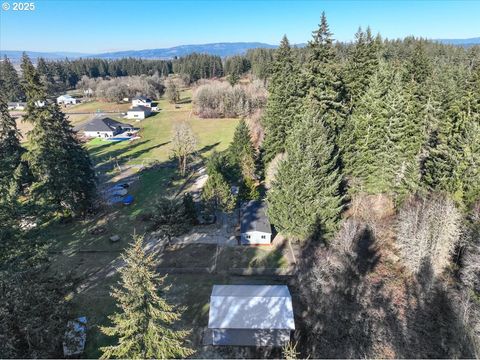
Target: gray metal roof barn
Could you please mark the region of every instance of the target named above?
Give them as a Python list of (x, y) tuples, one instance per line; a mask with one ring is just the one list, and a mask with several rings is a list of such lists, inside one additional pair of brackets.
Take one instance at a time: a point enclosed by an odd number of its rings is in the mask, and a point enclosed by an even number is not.
[(284, 346), (290, 339), (290, 332), (295, 329), (292, 301), (288, 287), (284, 285), (214, 285), (211, 296), (208, 327), (211, 332), (212, 339), (210, 343), (214, 345), (259, 346)]

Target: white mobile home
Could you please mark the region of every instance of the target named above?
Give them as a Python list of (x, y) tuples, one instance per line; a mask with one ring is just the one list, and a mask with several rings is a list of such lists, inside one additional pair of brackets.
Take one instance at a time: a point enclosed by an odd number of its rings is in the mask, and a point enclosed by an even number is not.
[(152, 100), (144, 96), (134, 96), (136, 97), (132, 98), (132, 107), (142, 106), (150, 108), (152, 105)]
[(209, 329), (207, 342), (216, 345), (245, 346), (283, 346), (290, 341), (291, 331), (295, 329), (292, 300), (287, 286), (283, 285), (214, 285), (210, 299), (210, 304), (208, 328)]
[(77, 104), (78, 102), (78, 100), (69, 95), (65, 94), (66, 95), (62, 95), (57, 98), (57, 104), (72, 105)]
[(142, 120), (149, 116), (151, 114), (151, 110), (149, 107), (139, 106), (135, 106), (128, 110), (126, 118), (129, 119), (133, 119)]
[(271, 226), (266, 213), (266, 203), (259, 201), (250, 201), (241, 209), (241, 245), (267, 245), (271, 243), (271, 237), (272, 235)]

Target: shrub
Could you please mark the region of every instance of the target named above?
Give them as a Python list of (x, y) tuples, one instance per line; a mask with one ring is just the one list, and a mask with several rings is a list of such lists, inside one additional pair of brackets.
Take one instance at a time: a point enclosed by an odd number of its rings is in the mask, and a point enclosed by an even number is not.
[(259, 108), (263, 108), (266, 102), (266, 90), (262, 83), (257, 81), (247, 85), (238, 85), (232, 86), (229, 84), (215, 81), (201, 85), (194, 91), (193, 100), (195, 113), (200, 117), (204, 118), (233, 117), (248, 116), (252, 114)]
[(450, 259), (455, 247), (459, 243), (461, 236), (461, 217), (460, 213), (451, 200), (445, 197), (439, 196), (420, 199), (418, 198), (407, 201), (400, 211), (398, 216), (397, 231), (397, 244), (404, 262), (413, 273), (419, 273), (425, 263), (429, 262), (435, 275), (440, 274), (449, 263)]

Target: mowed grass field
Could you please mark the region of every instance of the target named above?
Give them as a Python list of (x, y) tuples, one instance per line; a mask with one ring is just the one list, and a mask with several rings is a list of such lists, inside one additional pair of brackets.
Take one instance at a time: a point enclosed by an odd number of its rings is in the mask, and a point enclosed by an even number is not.
[(130, 107), (132, 103), (117, 103), (113, 102), (91, 101), (87, 101), (89, 102), (84, 102), (76, 105), (64, 107), (61, 109), (66, 113), (91, 112), (119, 112), (117, 113), (126, 112)]
[(114, 119), (131, 124), (136, 127), (140, 128), (139, 134), (140, 138), (134, 141), (114, 142), (114, 143), (100, 139), (91, 140), (87, 145), (97, 163), (105, 162), (111, 157), (115, 157), (123, 162), (138, 164), (142, 159), (164, 161), (170, 160), (172, 153), (171, 138), (173, 129), (176, 123), (186, 121), (190, 124), (198, 142), (197, 151), (202, 155), (207, 156), (215, 150), (220, 151), (225, 150), (233, 138), (233, 134), (238, 121), (237, 119), (201, 119), (193, 115), (190, 90), (183, 90), (181, 94), (181, 104), (176, 105), (168, 103), (165, 99), (161, 99), (158, 104), (160, 111), (156, 114), (140, 121), (116, 118)]

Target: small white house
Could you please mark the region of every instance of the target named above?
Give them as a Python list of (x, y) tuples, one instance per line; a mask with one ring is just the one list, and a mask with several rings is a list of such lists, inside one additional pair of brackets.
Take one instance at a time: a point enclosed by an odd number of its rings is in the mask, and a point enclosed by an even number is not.
[(206, 342), (213, 345), (246, 346), (273, 346), (280, 347), (286, 345), (290, 340), (291, 331), (295, 329), (292, 299), (288, 287), (284, 285), (214, 285), (210, 299), (210, 303), (208, 329)]
[(109, 138), (122, 133), (134, 130), (133, 126), (129, 124), (125, 124), (112, 119), (107, 117), (101, 118), (96, 118), (92, 120), (83, 127), (83, 132), (86, 137)]
[(11, 110), (24, 111), (26, 109), (27, 103), (25, 102), (17, 102), (13, 103), (8, 103), (8, 108)]
[(151, 108), (152, 106), (152, 100), (144, 96), (136, 96), (132, 98), (132, 108), (140, 106)]
[(131, 108), (127, 111), (127, 114), (126, 119), (131, 119), (142, 120), (151, 115), (151, 109), (148, 107), (140, 106), (136, 106)]
[(62, 95), (57, 98), (57, 104), (72, 105), (77, 104), (78, 102), (78, 100), (67, 94), (63, 95)]
[(271, 230), (271, 225), (266, 214), (266, 204), (261, 201), (249, 201), (243, 208), (241, 212), (241, 245), (269, 245), (271, 242), (272, 231)]
[(39, 100), (35, 101), (35, 106), (38, 107), (44, 107), (47, 103), (47, 101), (45, 100)]

